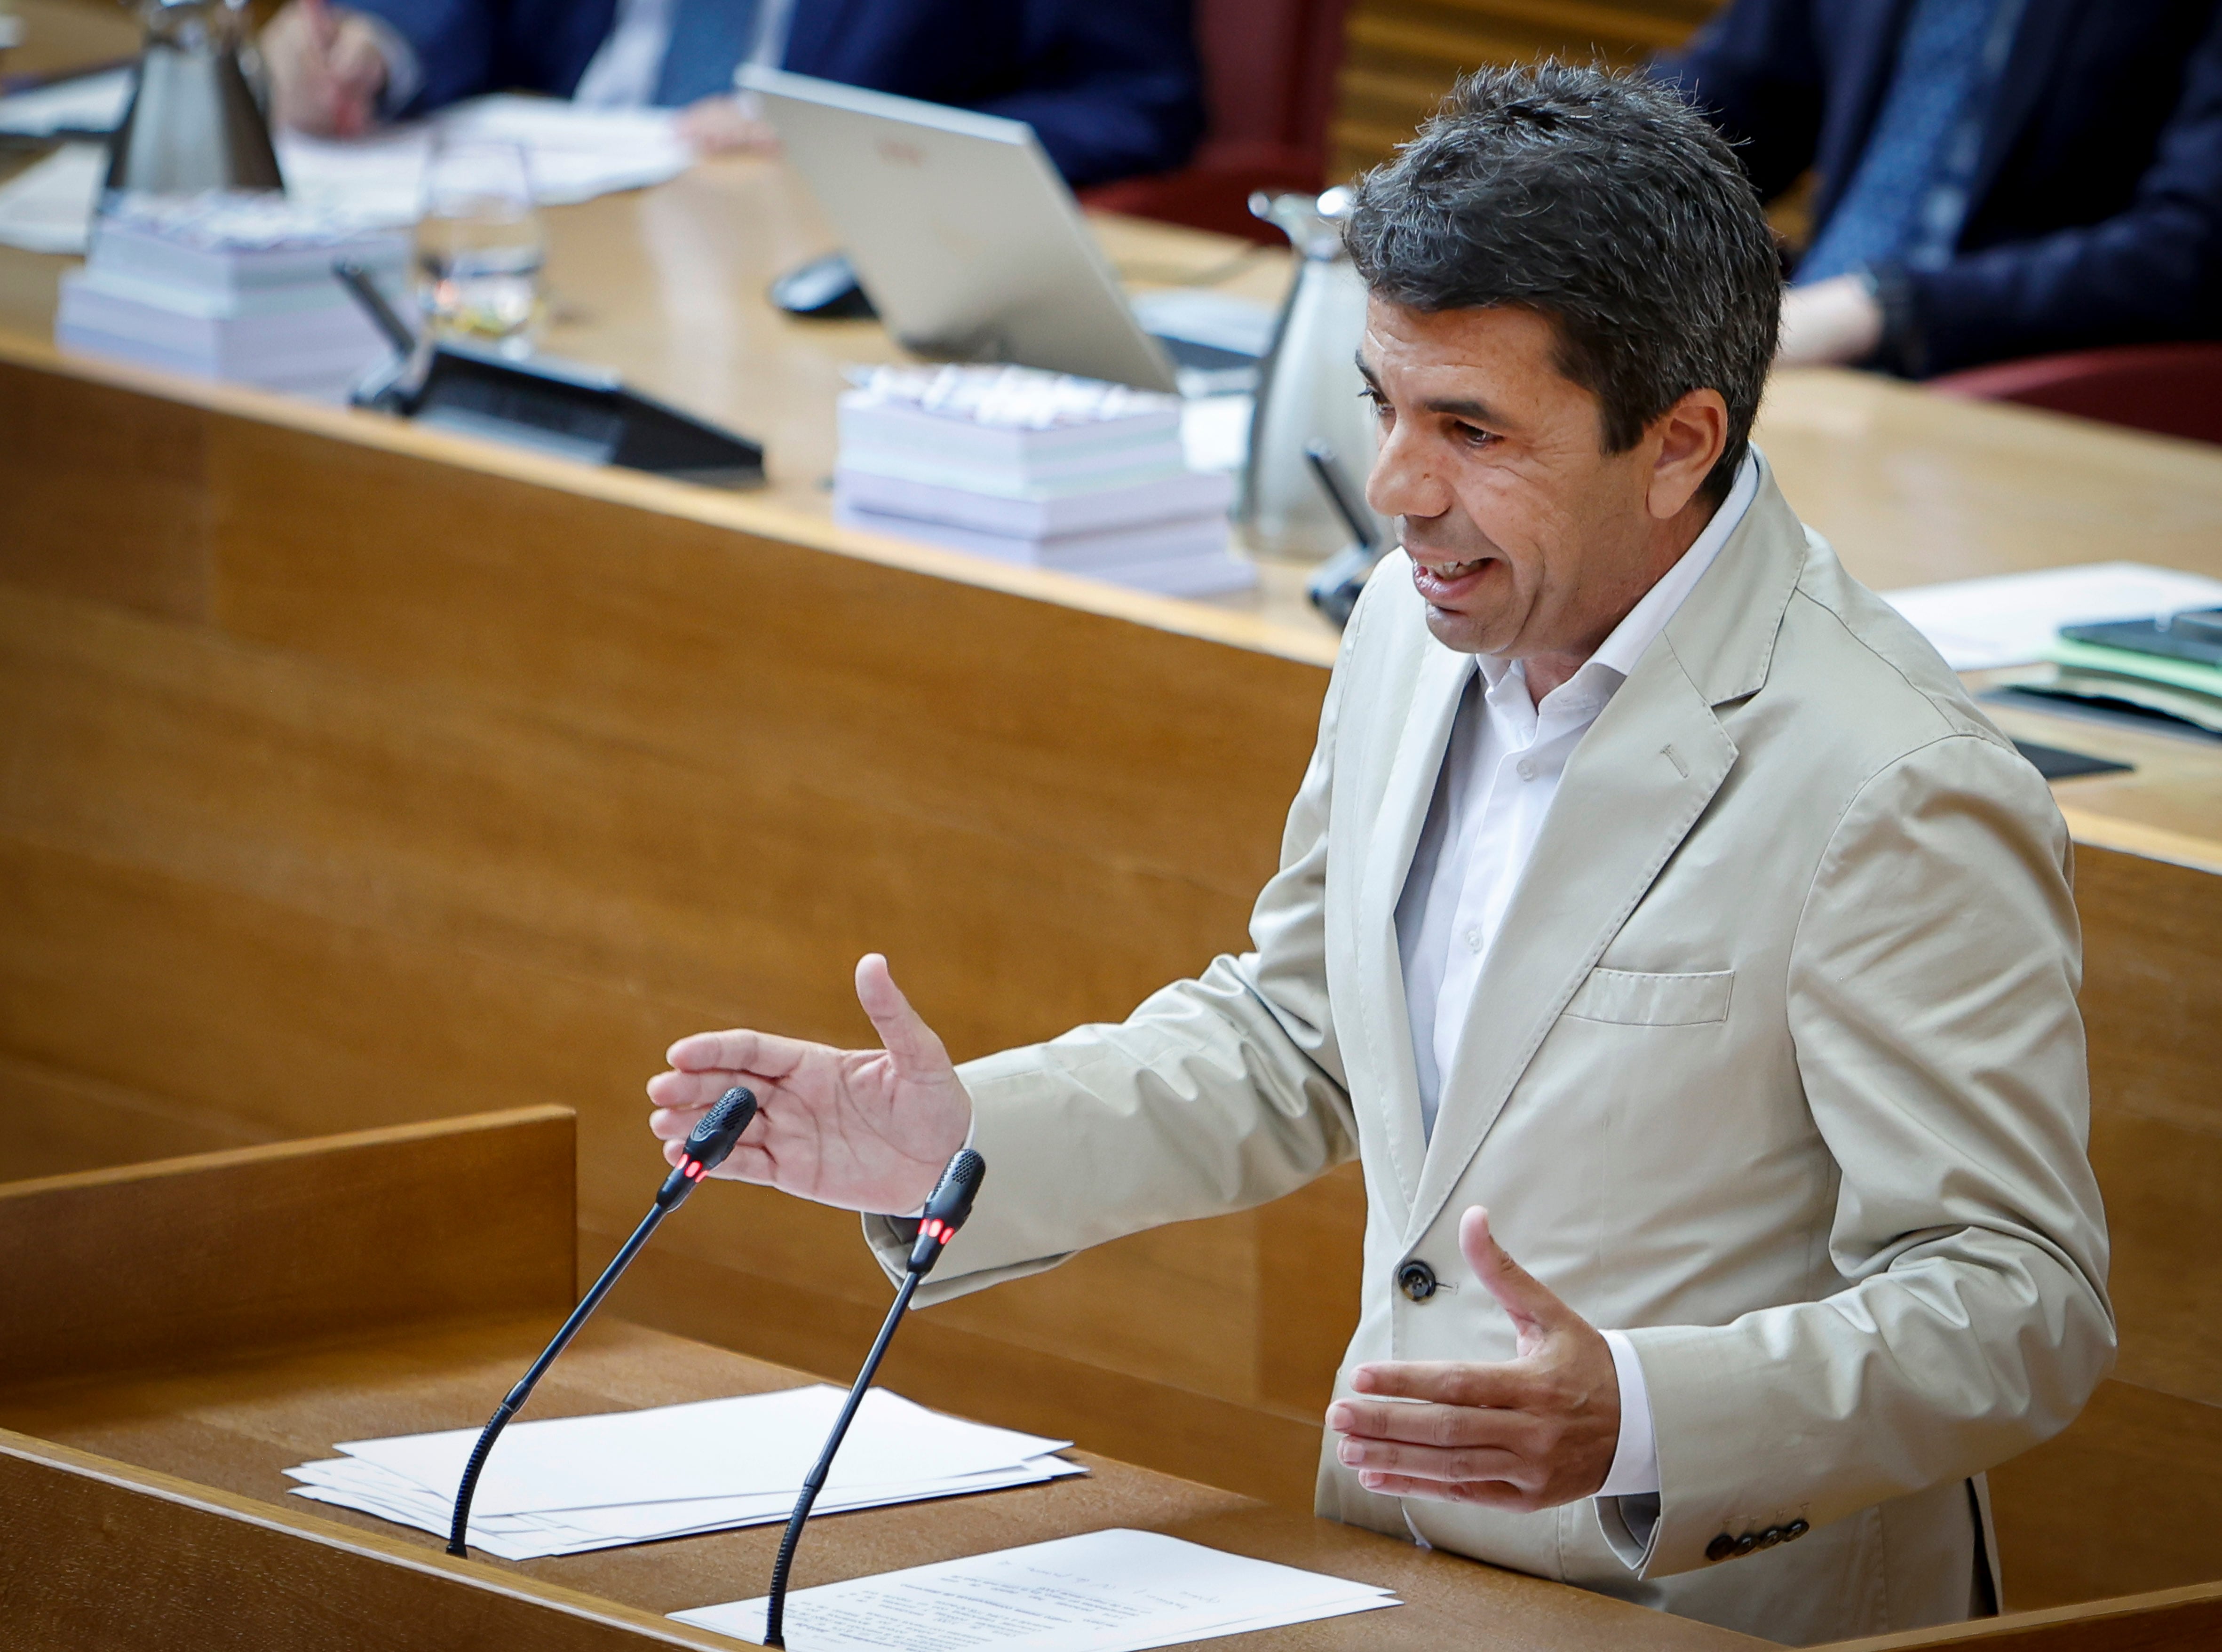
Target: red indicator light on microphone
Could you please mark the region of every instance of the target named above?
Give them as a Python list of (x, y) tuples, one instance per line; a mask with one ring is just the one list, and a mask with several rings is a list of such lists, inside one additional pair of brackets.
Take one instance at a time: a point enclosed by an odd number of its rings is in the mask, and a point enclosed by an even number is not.
[(683, 1173), (691, 1180), (699, 1182), (706, 1173), (704, 1166), (700, 1161), (689, 1159), (683, 1167)]

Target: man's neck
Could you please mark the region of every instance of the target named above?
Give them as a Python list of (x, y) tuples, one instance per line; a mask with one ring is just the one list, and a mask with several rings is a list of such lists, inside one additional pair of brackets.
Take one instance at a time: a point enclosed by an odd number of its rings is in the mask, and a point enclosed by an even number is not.
[(1658, 524), (1645, 555), (1637, 563), (1639, 581), (1587, 643), (1579, 650), (1543, 653), (1522, 657), (1523, 676), (1532, 701), (1537, 707), (1548, 694), (1572, 679), (1635, 607), (1700, 537), (1721, 506), (1701, 493), (1673, 517)]

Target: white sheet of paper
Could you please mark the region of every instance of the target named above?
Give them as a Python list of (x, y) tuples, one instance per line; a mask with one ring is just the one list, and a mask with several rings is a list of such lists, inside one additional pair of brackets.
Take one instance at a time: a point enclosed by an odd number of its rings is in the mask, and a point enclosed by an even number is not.
[(1955, 670), (1991, 669), (2036, 662), (2062, 625), (2147, 618), (2222, 604), (2222, 581), (2155, 565), (2119, 562), (2052, 568), (1898, 590), (1881, 594), (1927, 638)]
[[(1401, 1605), (1389, 1590), (1217, 1551), (1154, 1532), (1111, 1530), (796, 1592), (788, 1597), (785, 1629), (793, 1652), (1143, 1652), (1143, 1649)], [(752, 1642), (763, 1639), (765, 1602), (756, 1599), (672, 1613), (677, 1620)]]
[[(483, 1472), (474, 1507), (486, 1516), (721, 1497), (797, 1492), (844, 1398), (842, 1391), (821, 1385), (650, 1410), (514, 1424), (506, 1430)], [(1064, 1448), (1070, 1443), (988, 1427), (935, 1413), (882, 1389), (868, 1393), (832, 1470), (828, 1490), (937, 1481), (1012, 1467)], [(341, 1443), (336, 1448), (429, 1488), (453, 1486), (480, 1430), (468, 1429), (428, 1435)]]
[(121, 122), (131, 95), (132, 71), (121, 67), (93, 74), (83, 75), (0, 97), (0, 133), (43, 138), (63, 133), (103, 133), (113, 131)]
[(85, 251), (94, 201), (104, 178), (107, 161), (105, 145), (94, 142), (66, 143), (0, 187), (0, 243), (41, 253), (72, 254)]
[[(290, 198), (343, 228), (380, 229), (410, 226), (417, 219), (423, 173), (436, 131), (517, 142), (525, 150), (536, 198), (543, 204), (571, 204), (608, 192), (661, 183), (687, 170), (694, 159), (668, 110), (587, 109), (560, 100), (498, 94), (460, 103), (428, 122), (409, 125), (356, 141), (321, 140), (291, 132), (278, 134), (274, 143)], [(84, 253), (94, 205), (105, 165), (104, 145), (69, 144), (0, 188), (0, 242), (43, 252)]]
[[(793, 1508), (793, 1493), (687, 1500), (486, 1517), (474, 1507), (468, 1536), (472, 1545), (503, 1559), (524, 1560), (576, 1553), (755, 1524), (784, 1523)], [(285, 1472), (301, 1483), (295, 1494), (443, 1536), (450, 1530), (452, 1488), (430, 1489), (361, 1459), (343, 1457), (302, 1465)], [(819, 1499), (818, 1512), (827, 1514), (1006, 1489), (1084, 1473), (1084, 1468), (1055, 1456), (1042, 1456), (1010, 1467), (939, 1481), (913, 1481), (893, 1486), (830, 1491)]]

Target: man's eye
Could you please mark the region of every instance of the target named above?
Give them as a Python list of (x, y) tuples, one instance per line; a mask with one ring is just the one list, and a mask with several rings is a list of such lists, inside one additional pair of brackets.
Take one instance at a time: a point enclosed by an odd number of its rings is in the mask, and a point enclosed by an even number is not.
[(1453, 434), (1460, 440), (1472, 446), (1482, 447), (1492, 444), (1500, 439), (1495, 433), (1473, 425), (1463, 423), (1454, 423), (1453, 426)]

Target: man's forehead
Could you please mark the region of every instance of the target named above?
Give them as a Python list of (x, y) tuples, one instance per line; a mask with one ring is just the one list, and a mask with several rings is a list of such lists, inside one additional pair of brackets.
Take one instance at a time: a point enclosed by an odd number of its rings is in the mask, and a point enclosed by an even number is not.
[(1376, 296), (1370, 298), (1365, 333), (1358, 353), (1359, 369), (1378, 391), (1394, 387), (1449, 411), (1468, 411), (1486, 404), (1505, 418), (1515, 403), (1530, 405), (1571, 397), (1593, 401), (1591, 392), (1566, 377), (1560, 366), (1555, 325), (1548, 317), (1527, 307), (1503, 305), (1427, 311)]
[(1419, 367), (1470, 365), (1494, 367), (1529, 362), (1547, 365), (1556, 342), (1556, 328), (1549, 317), (1525, 306), (1496, 305), (1424, 311), (1374, 295), (1369, 296), (1363, 355), (1384, 366)]

